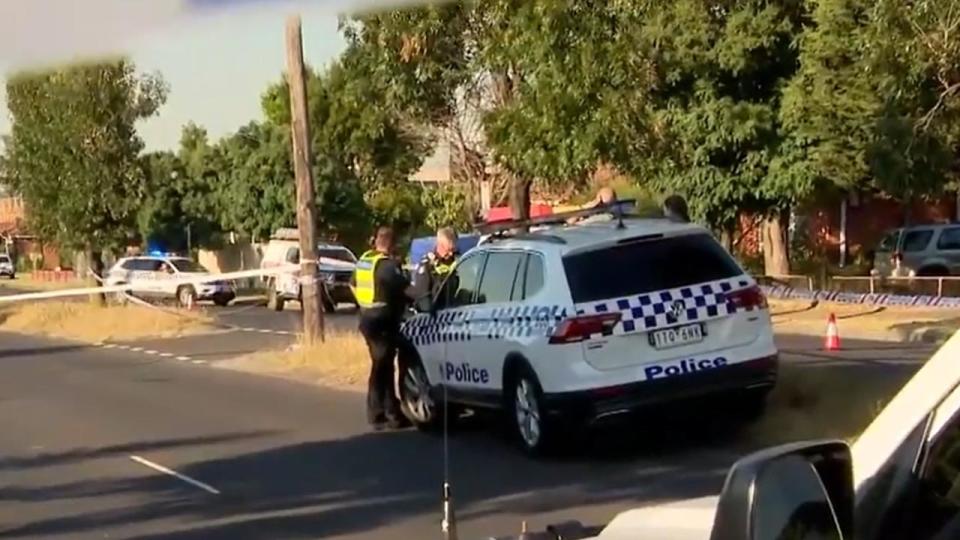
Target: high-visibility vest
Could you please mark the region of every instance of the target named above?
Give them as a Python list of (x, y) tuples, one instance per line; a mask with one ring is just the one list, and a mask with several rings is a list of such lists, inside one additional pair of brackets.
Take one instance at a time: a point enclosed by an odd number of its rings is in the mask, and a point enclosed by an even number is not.
[(362, 308), (369, 308), (385, 306), (385, 302), (376, 302), (376, 281), (375, 276), (377, 264), (382, 260), (388, 257), (379, 251), (371, 250), (364, 253), (357, 262), (354, 277), (354, 294), (358, 304)]
[(456, 262), (457, 259), (451, 258), (450, 262), (446, 263), (442, 262), (438, 259), (434, 262), (433, 268), (436, 275), (441, 278), (444, 277), (451, 272)]

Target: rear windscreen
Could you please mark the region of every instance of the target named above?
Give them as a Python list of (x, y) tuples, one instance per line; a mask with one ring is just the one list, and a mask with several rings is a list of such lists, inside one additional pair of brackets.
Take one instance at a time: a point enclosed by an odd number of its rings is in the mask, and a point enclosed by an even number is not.
[(729, 254), (708, 234), (693, 234), (682, 236), (635, 242), (564, 256), (564, 267), (574, 302), (579, 303), (623, 297), (735, 277), (743, 273)]

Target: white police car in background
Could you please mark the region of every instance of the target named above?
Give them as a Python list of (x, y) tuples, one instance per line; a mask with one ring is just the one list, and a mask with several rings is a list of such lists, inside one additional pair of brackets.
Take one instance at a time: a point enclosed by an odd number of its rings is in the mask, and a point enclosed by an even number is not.
[(5, 276), (11, 279), (15, 279), (16, 273), (15, 267), (13, 261), (9, 255), (9, 254), (2, 253), (0, 256), (0, 276)]
[[(152, 299), (174, 299), (183, 307), (189, 306), (198, 300), (212, 300), (217, 306), (227, 306), (236, 296), (235, 288), (231, 282), (216, 280), (200, 283), (182, 283), (183, 280), (208, 277), (212, 274), (201, 265), (188, 258), (175, 256), (159, 255), (123, 257), (108, 271), (104, 281), (106, 285), (131, 285), (130, 293), (137, 297)], [(117, 299), (124, 302), (125, 298), (121, 293)]]
[(568, 215), (559, 215), (555, 226), (544, 219), (534, 220), (540, 231), (514, 236), (496, 235), (463, 256), (433, 302), (422, 302), (403, 326), (401, 402), (408, 416), (422, 429), (436, 426), (442, 415), (438, 402), (445, 385), (448, 402), (457, 406), (500, 408), (506, 410), (523, 449), (536, 454), (561, 438), (560, 426), (584, 425), (630, 413), (651, 404), (716, 395), (743, 402), (751, 411), (759, 411), (776, 380), (778, 358), (766, 301), (757, 285), (703, 227), (660, 219), (612, 219), (572, 225), (565, 224)]

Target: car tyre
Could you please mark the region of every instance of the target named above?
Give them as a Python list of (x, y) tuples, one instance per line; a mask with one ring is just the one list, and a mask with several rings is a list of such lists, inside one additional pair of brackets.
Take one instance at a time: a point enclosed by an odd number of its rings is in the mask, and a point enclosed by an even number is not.
[(176, 294), (178, 305), (182, 308), (191, 308), (197, 302), (197, 297), (195, 289), (192, 286), (186, 285), (178, 288)]
[(283, 311), (284, 305), (284, 300), (277, 290), (275, 280), (268, 281), (269, 288), (268, 293), (267, 307), (272, 310), (278, 312)]
[(442, 430), (443, 424), (443, 408), (442, 404), (433, 399), (430, 392), (430, 384), (425, 369), (419, 359), (405, 363), (408, 364), (401, 368), (399, 383), (399, 397), (402, 412), (414, 425), (418, 430), (426, 432), (437, 432)]
[(224, 307), (228, 306), (233, 299), (233, 297), (229, 295), (216, 295), (212, 298), (215, 305), (220, 307)]
[(527, 366), (518, 369), (514, 375), (508, 379), (507, 391), (505, 396), (507, 403), (505, 408), (508, 414), (508, 420), (513, 436), (524, 452), (533, 457), (541, 457), (551, 453), (556, 449), (554, 428), (555, 424), (548, 421), (544, 413), (542, 388), (535, 374)]
[(336, 313), (336, 304), (332, 300), (325, 286), (321, 286), (320, 292), (321, 296), (321, 303), (324, 313)]

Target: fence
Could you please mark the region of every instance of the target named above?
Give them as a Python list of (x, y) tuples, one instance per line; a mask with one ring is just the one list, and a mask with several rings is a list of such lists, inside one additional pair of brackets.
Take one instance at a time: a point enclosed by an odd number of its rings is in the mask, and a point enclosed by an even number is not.
[(960, 277), (899, 277), (835, 276), (828, 279), (827, 288), (836, 291), (878, 294), (876, 293), (936, 296), (941, 297), (945, 296), (954, 297), (960, 296)]
[(35, 281), (54, 282), (68, 282), (77, 279), (77, 276), (75, 272), (71, 270), (58, 271), (54, 270), (39, 270), (31, 272), (31, 276)]

